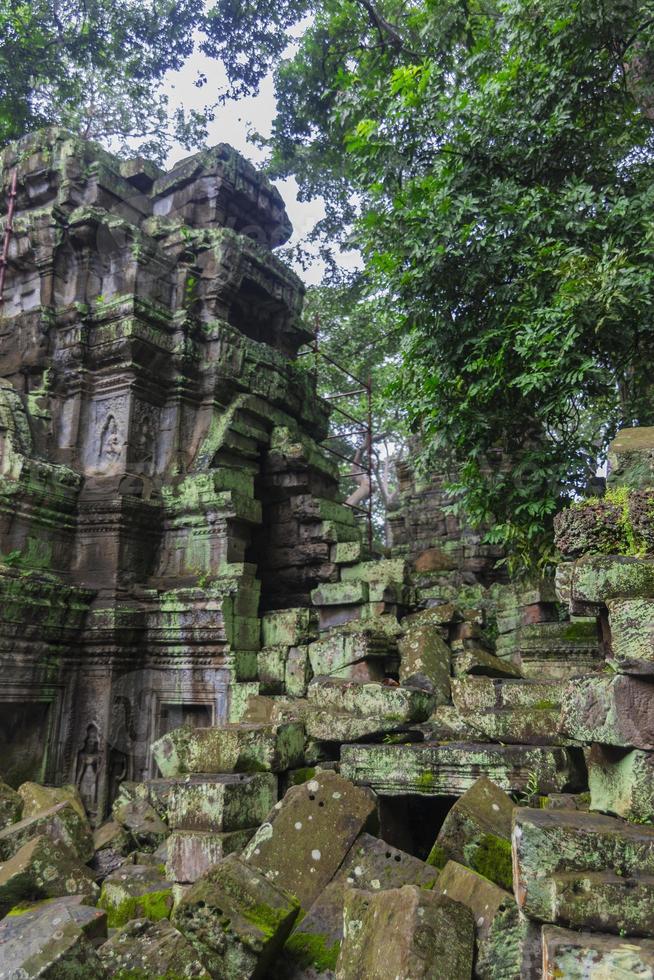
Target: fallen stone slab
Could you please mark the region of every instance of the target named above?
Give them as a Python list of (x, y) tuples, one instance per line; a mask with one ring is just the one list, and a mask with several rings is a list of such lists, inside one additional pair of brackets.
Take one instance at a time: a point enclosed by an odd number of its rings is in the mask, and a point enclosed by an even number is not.
[(40, 835), (45, 835), (55, 842), (63, 843), (83, 862), (90, 860), (94, 853), (93, 838), (87, 821), (82, 819), (70, 803), (64, 802), (11, 825), (0, 831), (0, 860), (7, 860), (12, 856), (27, 842)]
[(519, 980), (523, 978), (539, 976), (542, 958), (540, 927), (526, 918), (518, 909), (513, 894), (505, 890), (474, 871), (454, 861), (448, 861), (439, 876), (435, 891), (469, 908), (473, 915), (477, 941), (477, 953), (475, 963), (475, 976), (481, 980), (494, 980), (500, 976), (504, 980)]
[(559, 747), (486, 744), (482, 742), (456, 742), (445, 744), (426, 742), (400, 745), (382, 744), (344, 745), (341, 750), (341, 774), (352, 782), (370, 786), (380, 795), (460, 796), (470, 788), (482, 774), (506, 792), (523, 793), (535, 778), (542, 793), (554, 792), (579, 785), (583, 779), (569, 750)]
[[(527, 915), (540, 921), (552, 921), (554, 916), (552, 876), (561, 873), (577, 873), (604, 872), (608, 869), (618, 871), (623, 878), (649, 877), (654, 874), (654, 827), (632, 824), (603, 815), (572, 810), (543, 810), (517, 807), (514, 811), (512, 837), (514, 894), (519, 905)], [(628, 885), (625, 889), (625, 901), (628, 893)]]
[(271, 812), (243, 852), (243, 859), (282, 887), (295, 894), (306, 912), (337, 871), (350, 847), (361, 832), (372, 822), (376, 814), (376, 804), (372, 795), (333, 772), (320, 771), (306, 783), (291, 788)]
[(108, 925), (112, 927), (119, 927), (134, 919), (145, 918), (155, 921), (169, 917), (173, 906), (172, 882), (163, 878), (162, 869), (148, 865), (125, 864), (105, 878), (98, 903), (99, 907), (106, 910)]
[(168, 851), (166, 863), (166, 875), (169, 880), (181, 883), (193, 883), (214, 865), (231, 853), (242, 851), (255, 832), (257, 827), (253, 828), (227, 832), (217, 832), (193, 830), (178, 830), (173, 832), (168, 840)]
[(92, 904), (96, 902), (100, 892), (89, 869), (61, 842), (54, 842), (48, 837), (42, 835), (27, 842), (8, 860), (0, 864), (0, 915), (5, 914), (14, 906), (21, 902), (72, 895), (81, 895)]
[[(627, 556), (613, 555), (611, 556), (586, 556), (575, 561), (569, 575), (567, 586), (568, 598), (573, 606), (590, 611), (595, 607), (602, 606), (612, 599), (623, 598), (654, 598), (654, 560)], [(557, 574), (557, 590), (563, 580)]]
[(232, 724), (217, 728), (180, 728), (169, 733), (153, 744), (153, 755), (163, 776), (176, 776), (191, 773), (220, 773), (268, 771), (277, 772), (300, 766), (304, 759), (304, 728), (299, 722), (275, 725)]
[(510, 661), (502, 659), (480, 645), (481, 644), (466, 644), (462, 650), (452, 654), (452, 672), (455, 677), (476, 676), (503, 678), (518, 678), (522, 676), (520, 669)]
[(425, 888), (431, 888), (438, 878), (438, 871), (415, 857), (364, 832), (356, 840), (345, 857), (339, 870), (319, 896), (289, 938), (284, 949), (285, 976), (304, 976), (309, 969), (319, 973), (335, 969), (343, 933), (343, 912), (346, 890), (351, 887), (374, 891), (384, 890), (410, 884)]
[[(375, 621), (354, 622), (331, 630), (316, 641), (309, 644), (308, 651), (311, 667), (315, 676), (333, 675), (353, 679), (384, 679), (384, 659), (397, 655), (397, 633), (401, 631), (398, 624), (396, 632)], [(370, 670), (364, 670), (365, 665), (369, 665)]]
[(654, 713), (651, 708), (654, 701), (654, 677), (650, 680), (626, 675), (598, 675), (579, 678), (568, 685), (562, 696), (562, 707), (559, 731), (568, 737), (580, 742), (596, 742), (615, 746), (632, 747), (648, 750), (654, 749)]
[(619, 671), (636, 674), (650, 675), (654, 673), (654, 600), (650, 599), (637, 598), (635, 599), (614, 599), (607, 602), (609, 614), (611, 661)]
[(107, 974), (93, 946), (66, 908), (54, 907), (38, 915), (8, 916), (0, 922), (0, 947), (2, 954), (0, 961), (0, 980), (40, 977), (56, 980), (63, 978), (81, 978), (92, 977), (104, 980)]
[(11, 824), (18, 822), (22, 818), (23, 802), (23, 798), (11, 787), (0, 779), (0, 831)]
[(512, 876), (511, 836), (514, 803), (507, 795), (486, 777), (481, 777), (472, 787), (457, 800), (446, 816), (427, 860), (434, 867), (442, 868), (450, 861), (455, 861), (472, 869), (506, 890), (511, 890), (513, 881)]
[(115, 870), (124, 863), (128, 854), (135, 849), (135, 843), (126, 829), (116, 821), (112, 820), (106, 822), (94, 831), (93, 836), (94, 855), (89, 863), (94, 872), (101, 878)]
[(433, 695), (417, 688), (406, 688), (378, 683), (359, 683), (338, 678), (316, 678), (308, 687), (308, 708), (304, 716), (305, 727), (308, 735), (315, 739), (325, 741), (354, 741), (364, 738), (400, 730), (408, 725), (428, 720), (435, 703)]
[(77, 787), (69, 784), (58, 787), (46, 786), (33, 782), (26, 782), (19, 786), (18, 793), (23, 801), (23, 818), (33, 816), (50, 809), (60, 803), (68, 802), (78, 813), (83, 820), (87, 821), (87, 815)]
[(335, 972), (337, 980), (352, 980), (357, 976), (390, 980), (405, 978), (413, 980), (441, 977), (451, 980), (471, 980), (475, 938), (473, 916), (468, 908), (446, 897), (407, 884), (401, 888), (377, 892), (349, 888), (345, 895), (344, 918), (344, 935)]
[(200, 978), (207, 980), (211, 978), (196, 950), (168, 920), (153, 921), (146, 919), (138, 919), (126, 924), (98, 949), (98, 955), (109, 976), (154, 978), (167, 977)]
[(542, 930), (543, 952), (543, 978), (561, 978), (568, 980), (604, 980), (616, 978), (650, 978), (654, 976), (654, 941), (640, 939), (622, 938), (589, 932), (576, 932), (549, 925)]
[(167, 821), (170, 829), (199, 830), (225, 832), (245, 829), (259, 825), (277, 801), (278, 779), (274, 773), (261, 772), (252, 774), (232, 774), (200, 776), (192, 776), (175, 784), (170, 791), (167, 808)]
[(642, 823), (654, 820), (654, 754), (637, 749), (629, 750), (596, 744), (586, 753), (591, 809)]
[(154, 850), (164, 841), (170, 832), (166, 824), (161, 818), (153, 806), (146, 799), (126, 800), (120, 798), (113, 804), (112, 813), (114, 818), (129, 834), (139, 848), (145, 850)]
[(548, 878), (546, 887), (548, 902), (546, 921), (560, 924), (572, 929), (587, 929), (621, 935), (654, 937), (654, 874), (630, 876), (608, 870), (596, 872), (581, 872), (575, 871), (554, 873)]
[(297, 899), (257, 870), (234, 855), (230, 855), (209, 871), (186, 891), (173, 912), (172, 923), (196, 949), (211, 976), (239, 980), (252, 977), (264, 977), (289, 935), (300, 909)]
[(540, 681), (529, 679), (504, 679), (485, 677), (467, 677), (452, 681), (452, 699), (459, 713), (471, 728), (494, 740), (516, 744), (550, 744), (557, 742), (556, 733), (561, 713), (560, 702), (567, 682), (554, 680)]
[(95, 948), (107, 940), (107, 916), (105, 911), (87, 904), (84, 895), (74, 895), (40, 900), (36, 902), (23, 902), (11, 909), (4, 921), (9, 925), (13, 921), (17, 924), (17, 931), (25, 927), (27, 923), (46, 913), (56, 910), (65, 910)]
[(590, 617), (577, 617), (565, 622), (547, 622), (520, 626), (516, 636), (516, 655), (523, 677), (538, 679), (546, 677), (554, 679), (568, 679), (600, 669), (604, 663), (604, 654), (601, 647), (596, 618)]
[(451, 649), (435, 628), (428, 625), (412, 625), (398, 642), (398, 648), (400, 656), (400, 668), (399, 672), (400, 682), (404, 685), (418, 687), (433, 694), (436, 704), (447, 704), (450, 700)]

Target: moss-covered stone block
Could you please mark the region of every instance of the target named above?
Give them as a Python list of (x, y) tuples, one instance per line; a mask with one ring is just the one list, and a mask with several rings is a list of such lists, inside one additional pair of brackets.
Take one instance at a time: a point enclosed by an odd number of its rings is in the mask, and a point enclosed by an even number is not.
[(470, 868), (506, 890), (512, 888), (511, 823), (513, 801), (486, 777), (481, 777), (450, 809), (437, 836), (427, 862), (442, 868), (448, 861), (453, 860)]
[(648, 679), (623, 675), (604, 675), (582, 677), (569, 682), (562, 696), (559, 731), (571, 739), (587, 743), (596, 742), (613, 746), (634, 747), (646, 750), (654, 750), (654, 714), (651, 707), (654, 702), (654, 678)]
[(207, 980), (211, 977), (194, 947), (166, 920), (152, 921), (148, 919), (138, 919), (126, 924), (98, 949), (98, 956), (111, 977), (115, 980), (175, 980), (183, 978), (197, 978)]
[(623, 938), (594, 932), (574, 931), (547, 925), (542, 932), (543, 952), (543, 977), (560, 977), (569, 980), (601, 980), (605, 978), (654, 976), (654, 942), (650, 940), (634, 940), (627, 936)]
[(289, 647), (308, 643), (316, 637), (318, 629), (316, 610), (309, 608), (293, 608), (266, 612), (262, 617), (261, 624), (262, 645), (266, 647), (283, 646)]
[(609, 614), (611, 661), (618, 670), (636, 674), (654, 674), (654, 599), (614, 599), (607, 602)]
[(50, 786), (44, 786), (34, 782), (27, 782), (18, 787), (18, 793), (23, 801), (23, 817), (25, 818), (36, 815), (60, 803), (68, 802), (78, 813), (82, 820), (87, 821), (87, 816), (77, 787), (69, 784), (58, 787)]
[(13, 788), (0, 780), (0, 830), (12, 824), (17, 822), (21, 819), (23, 810), (23, 799)]
[(145, 850), (154, 850), (165, 840), (169, 833), (169, 829), (156, 810), (147, 800), (143, 799), (126, 800), (120, 796), (113, 805), (112, 811), (114, 818), (130, 835), (140, 849)]
[(215, 832), (233, 831), (256, 826), (261, 823), (277, 801), (277, 777), (274, 773), (248, 773), (218, 775), (211, 777), (189, 777), (172, 785), (167, 802), (167, 818), (170, 829), (203, 830)]
[(610, 444), (608, 450), (609, 472), (608, 482), (610, 486), (642, 487), (654, 485), (654, 427), (641, 426), (643, 427), (628, 427), (620, 430)]
[(5, 917), (0, 924), (0, 947), (2, 951), (1, 970), (8, 978), (19, 977), (42, 977), (54, 980), (86, 980), (90, 977), (106, 980), (108, 975), (93, 946), (68, 909), (55, 905), (38, 913)]
[(50, 838), (53, 842), (65, 844), (81, 861), (89, 861), (94, 854), (93, 838), (86, 819), (82, 819), (79, 814), (69, 802), (64, 802), (11, 825), (0, 831), (0, 859), (6, 860), (15, 854), (23, 845), (37, 836), (44, 835)]
[[(583, 916), (591, 913), (593, 897), (581, 880), (588, 874), (603, 874), (608, 869), (623, 878), (623, 902), (628, 904), (629, 890), (636, 887), (635, 879), (649, 883), (654, 873), (654, 827), (639, 826), (603, 815), (572, 810), (552, 810), (516, 808), (514, 812), (512, 837), (514, 893), (518, 904), (529, 917), (545, 922), (558, 920), (557, 902), (563, 899), (567, 904), (569, 918), (573, 915), (572, 908), (577, 895), (580, 909), (587, 909), (574, 914), (576, 928), (583, 926)], [(561, 879), (560, 889), (556, 882), (556, 875), (572, 875), (573, 879)], [(580, 880), (575, 886), (575, 874)], [(601, 893), (598, 882), (598, 901)], [(559, 892), (566, 898), (558, 899)]]
[(434, 694), (436, 704), (447, 704), (450, 699), (451, 650), (436, 628), (428, 625), (412, 625), (398, 643), (400, 659), (400, 669), (399, 674), (401, 683), (410, 686), (419, 687)]
[(231, 853), (240, 853), (255, 832), (255, 827), (244, 829), (227, 832), (215, 832), (204, 830), (175, 830), (168, 840), (166, 867), (166, 878), (179, 883), (193, 883), (213, 866)]
[(275, 725), (255, 724), (230, 724), (220, 728), (179, 728), (166, 735), (153, 744), (153, 755), (163, 776), (175, 776), (193, 773), (222, 773), (270, 771), (277, 772), (302, 765), (304, 753), (304, 728), (299, 722)]
[(198, 952), (212, 977), (220, 977), (226, 980), (244, 980), (248, 977), (263, 977), (286, 941), (299, 912), (299, 904), (294, 896), (234, 855), (230, 855), (209, 871), (186, 892), (173, 913), (172, 922)]
[(100, 892), (91, 872), (64, 844), (51, 841), (48, 837), (41, 835), (27, 842), (8, 860), (0, 864), (0, 914), (4, 914), (20, 902), (74, 895), (80, 895), (94, 905)]
[(107, 911), (107, 922), (109, 927), (119, 927), (134, 919), (146, 918), (154, 921), (169, 918), (173, 905), (172, 882), (164, 878), (159, 868), (148, 865), (139, 865), (125, 864), (105, 878), (98, 903), (99, 907)]
[(654, 822), (654, 754), (636, 749), (630, 750), (596, 744), (586, 754), (591, 809), (637, 822)]
[(355, 977), (405, 977), (418, 980), (441, 976), (453, 980), (469, 980), (472, 973), (475, 935), (472, 913), (465, 906), (446, 897), (411, 885), (379, 892), (351, 889), (346, 892), (344, 914), (344, 936), (336, 968), (336, 980), (350, 980)]
[(554, 680), (539, 681), (531, 679), (503, 679), (483, 677), (469, 677), (452, 680), (452, 698), (457, 711), (473, 731), (479, 732), (492, 740), (520, 744), (561, 744), (562, 738), (556, 734), (561, 712), (561, 698), (567, 682)]
[(317, 771), (314, 778), (303, 784), (289, 789), (281, 803), (274, 808), (245, 849), (243, 855), (245, 862), (259, 870), (277, 884), (295, 894), (306, 912), (336, 872), (353, 842), (376, 814), (375, 801), (370, 793), (353, 785), (334, 772)]

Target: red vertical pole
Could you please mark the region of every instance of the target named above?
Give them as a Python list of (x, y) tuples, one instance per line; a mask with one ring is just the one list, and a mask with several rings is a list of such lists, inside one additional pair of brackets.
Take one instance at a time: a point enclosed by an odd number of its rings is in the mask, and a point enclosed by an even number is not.
[(8, 206), (2, 254), (0, 257), (0, 306), (4, 301), (4, 290), (10, 242), (13, 230), (13, 221), (17, 191), (17, 168), (13, 171), (10, 189), (8, 197)]

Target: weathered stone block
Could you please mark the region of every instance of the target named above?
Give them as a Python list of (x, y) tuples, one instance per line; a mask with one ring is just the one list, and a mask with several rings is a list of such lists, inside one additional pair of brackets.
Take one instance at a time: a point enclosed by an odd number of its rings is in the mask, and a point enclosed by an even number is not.
[[(354, 678), (356, 674), (356, 665), (369, 661), (381, 661), (397, 652), (396, 636), (386, 625), (382, 625), (379, 617), (373, 621), (356, 622), (333, 630), (309, 645), (309, 660), (315, 676), (337, 675)], [(379, 664), (378, 669), (383, 677), (383, 664)]]
[(559, 731), (563, 734), (580, 742), (597, 742), (614, 746), (633, 747), (648, 750), (654, 749), (654, 679), (649, 680), (626, 675), (599, 675), (579, 678), (569, 683), (562, 696), (562, 707)]
[(602, 666), (604, 657), (599, 638), (596, 617), (577, 617), (567, 622), (548, 622), (523, 626), (516, 633), (516, 656), (523, 675), (528, 678), (541, 679), (545, 677), (556, 679), (572, 678), (597, 669)]
[(89, 940), (66, 908), (54, 906), (38, 914), (29, 914), (7, 917), (0, 922), (0, 947), (2, 951), (2, 960), (0, 964), (0, 975), (3, 979), (42, 977), (51, 980), (85, 980), (89, 977), (105, 980), (108, 975)]
[[(552, 921), (556, 914), (556, 889), (551, 880), (558, 874), (576, 874), (582, 877), (589, 873), (603, 873), (607, 869), (618, 869), (624, 880), (624, 903), (628, 902), (630, 885), (627, 879), (652, 876), (654, 872), (654, 827), (638, 826), (605, 816), (572, 810), (543, 810), (518, 808), (514, 810), (512, 838), (514, 894), (519, 905), (528, 916), (543, 921)], [(584, 902), (584, 887), (582, 883), (579, 901)], [(574, 902), (574, 888), (571, 894)]]
[(498, 741), (519, 744), (551, 744), (557, 742), (556, 732), (560, 717), (561, 698), (566, 685), (565, 681), (548, 680), (543, 682), (525, 679), (504, 679), (485, 677), (470, 677), (462, 679), (455, 679), (452, 683), (452, 698), (455, 706), (470, 728)]
[(512, 886), (511, 823), (514, 804), (512, 800), (486, 777), (481, 777), (451, 808), (444, 821), (428, 859), (433, 866), (441, 868), (449, 861), (455, 861), (472, 869), (508, 891)]
[(177, 729), (164, 736), (153, 744), (153, 755), (163, 776), (174, 776), (189, 773), (219, 773), (269, 771), (278, 772), (301, 765), (303, 760), (304, 732), (302, 725), (294, 723), (276, 725), (234, 724), (219, 728)]
[(42, 811), (5, 828), (0, 834), (0, 859), (6, 860), (12, 856), (27, 842), (40, 835), (45, 835), (55, 842), (64, 843), (81, 861), (88, 861), (94, 854), (93, 839), (87, 821), (82, 819), (69, 802), (57, 804), (49, 810)]
[(358, 581), (346, 581), (335, 583), (326, 583), (313, 590), (311, 596), (314, 606), (330, 606), (353, 605), (367, 603), (369, 596), (369, 586), (367, 581), (356, 580)]
[(167, 809), (168, 824), (171, 829), (202, 830), (217, 832), (238, 830), (256, 826), (262, 822), (277, 800), (277, 777), (274, 773), (262, 773), (248, 774), (240, 773), (201, 777), (190, 777), (173, 785), (168, 796)]
[(264, 976), (289, 935), (300, 907), (294, 896), (234, 855), (230, 855), (199, 879), (184, 895), (173, 913), (172, 923), (189, 940), (200, 955), (212, 977), (223, 977), (235, 980)]
[(312, 676), (312, 671), (309, 658), (307, 645), (290, 647), (286, 661), (285, 684), (286, 694), (291, 697), (303, 698), (306, 694), (308, 685)]
[(129, 800), (125, 801), (121, 797), (115, 802), (112, 810), (115, 820), (127, 830), (139, 848), (146, 850), (152, 850), (165, 840), (169, 833), (169, 829), (151, 804), (144, 799)]
[(0, 830), (20, 820), (22, 815), (23, 805), (23, 799), (18, 793), (7, 784), (0, 780)]
[(642, 599), (614, 599), (608, 601), (611, 652), (610, 656), (613, 663), (620, 671), (637, 674), (654, 674), (654, 600)]
[(501, 789), (507, 792), (523, 792), (535, 776), (543, 792), (560, 791), (570, 784), (577, 785), (581, 779), (574, 761), (567, 749), (555, 747), (500, 745), (466, 742), (440, 744), (432, 742), (400, 745), (344, 745), (341, 750), (341, 774), (353, 782), (371, 786), (380, 795), (395, 795), (460, 796), (470, 788), (483, 773)]
[(123, 977), (163, 978), (168, 977), (199, 978), (207, 980), (211, 977), (194, 947), (166, 919), (155, 922), (146, 919), (139, 919), (128, 923), (117, 931), (112, 937), (99, 948), (98, 955), (110, 976)]
[(335, 876), (316, 900), (308, 913), (297, 926), (285, 946), (284, 957), (292, 961), (295, 971), (300, 973), (311, 969), (321, 972), (335, 969), (343, 933), (343, 911), (346, 891), (349, 887), (375, 891), (397, 888), (407, 884), (428, 888), (433, 886), (438, 877), (437, 870), (408, 854), (364, 832), (355, 841)]
[(305, 724), (308, 735), (319, 740), (336, 741), (356, 740), (363, 737), (392, 730), (411, 723), (424, 721), (429, 717), (434, 706), (434, 695), (420, 689), (391, 686), (378, 683), (357, 683), (338, 678), (317, 678), (310, 684), (307, 692), (309, 708), (305, 715)]
[(586, 755), (591, 809), (643, 823), (654, 819), (654, 754), (637, 749), (628, 750), (595, 744)]
[(654, 428), (644, 426), (640, 427), (628, 427), (620, 430), (610, 444), (608, 450), (609, 472), (608, 482), (613, 485), (630, 487), (651, 486), (654, 482)]
[(654, 560), (623, 556), (588, 556), (574, 562), (570, 583), (570, 598), (572, 603), (582, 606), (598, 606), (604, 604), (609, 600), (619, 598), (631, 598), (654, 597)]
[(654, 977), (654, 942), (649, 940), (635, 940), (587, 932), (576, 932), (552, 926), (543, 927), (543, 977), (548, 979), (558, 977), (568, 980), (603, 980), (607, 978)]
[(110, 927), (119, 927), (131, 920), (145, 918), (155, 921), (169, 917), (173, 905), (172, 882), (165, 880), (159, 868), (151, 866), (125, 864), (104, 879), (98, 905), (107, 911), (107, 922)]
[(421, 688), (434, 694), (437, 704), (447, 704), (450, 699), (450, 680), (451, 652), (449, 647), (436, 630), (428, 625), (410, 627), (406, 634), (399, 640), (398, 647), (400, 658), (400, 680), (402, 684)]
[(27, 782), (18, 787), (18, 793), (23, 801), (23, 819), (50, 809), (60, 803), (68, 802), (78, 813), (83, 820), (87, 821), (87, 816), (77, 787), (70, 785), (65, 785), (60, 787), (44, 786), (34, 782)]
[(93, 905), (100, 893), (91, 873), (64, 844), (54, 842), (44, 835), (35, 838), (25, 844), (8, 860), (0, 865), (0, 914), (4, 914), (15, 905), (24, 902), (69, 895), (82, 895)]
[(608, 870), (596, 872), (569, 871), (553, 873), (543, 888), (543, 899), (547, 894), (547, 909), (543, 900), (543, 918), (570, 928), (583, 928), (623, 935), (654, 937), (654, 875), (625, 876)]
[(123, 864), (128, 853), (135, 849), (135, 844), (128, 832), (117, 821), (108, 821), (96, 830), (93, 835), (93, 843), (95, 852), (91, 862), (91, 867), (101, 878), (115, 870)]
[(200, 830), (178, 830), (173, 832), (168, 840), (168, 851), (166, 863), (166, 877), (172, 881), (185, 883), (194, 882), (213, 866), (231, 853), (241, 851), (255, 832), (255, 827), (228, 832), (215, 832)]
[(248, 864), (258, 869), (282, 888), (286, 888), (298, 897), (303, 909), (307, 910), (334, 875), (353, 842), (370, 821), (376, 810), (373, 796), (332, 772), (320, 771), (308, 782), (290, 789), (246, 847), (243, 856)]
[(455, 677), (472, 676), (481, 676), (503, 678), (518, 678), (522, 677), (520, 669), (508, 660), (504, 660), (490, 652), (479, 644), (469, 640), (462, 650), (452, 654), (452, 672)]
[(280, 645), (288, 647), (309, 643), (317, 634), (317, 616), (315, 610), (310, 608), (297, 608), (266, 612), (261, 619), (262, 643), (265, 648)]
[(262, 693), (270, 694), (280, 694), (285, 692), (285, 686), (286, 665), (288, 654), (288, 646), (266, 646), (257, 655), (257, 675)]
[(510, 980), (539, 976), (542, 958), (539, 926), (530, 922), (518, 909), (513, 895), (476, 872), (454, 861), (448, 861), (440, 874), (434, 890), (469, 908), (474, 918), (477, 941), (477, 953), (475, 965), (475, 976), (482, 980), (494, 980), (499, 977)]
[(446, 977), (450, 980), (469, 980), (472, 972), (474, 949), (474, 924), (472, 914), (468, 908), (443, 896), (408, 885), (399, 889), (377, 892), (349, 889), (345, 895), (344, 936), (336, 968), (336, 980), (351, 980), (355, 977), (374, 977), (380, 980), (393, 980), (398, 977), (419, 980), (435, 977)]

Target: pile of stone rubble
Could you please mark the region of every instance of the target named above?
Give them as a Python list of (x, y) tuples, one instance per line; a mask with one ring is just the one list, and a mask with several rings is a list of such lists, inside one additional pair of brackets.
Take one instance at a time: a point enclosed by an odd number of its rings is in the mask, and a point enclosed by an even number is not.
[(2, 786), (0, 797), (0, 977), (98, 977), (329, 978), (564, 978), (654, 977), (654, 641), (654, 563), (649, 545), (654, 432), (623, 431), (612, 447), (612, 476), (607, 497), (576, 505), (559, 518), (558, 595), (569, 603), (570, 619), (546, 582), (523, 591), (499, 586), (478, 608), (419, 598), (399, 561), (361, 562), (353, 552), (341, 581), (315, 589), (313, 609), (288, 609), (264, 615), (257, 687), (244, 703), (240, 718), (220, 727), (174, 729), (151, 746), (159, 776), (140, 783), (123, 782), (109, 821), (92, 831), (76, 787)]

